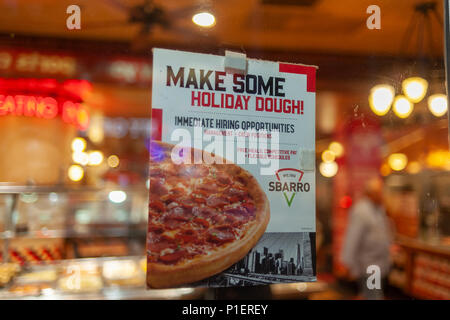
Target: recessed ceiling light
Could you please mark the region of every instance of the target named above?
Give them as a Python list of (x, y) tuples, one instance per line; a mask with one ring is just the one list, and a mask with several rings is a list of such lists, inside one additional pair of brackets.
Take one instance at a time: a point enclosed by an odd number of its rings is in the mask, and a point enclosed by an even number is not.
[(199, 26), (204, 27), (211, 27), (215, 25), (215, 17), (211, 13), (205, 12), (195, 14), (192, 18), (192, 21)]

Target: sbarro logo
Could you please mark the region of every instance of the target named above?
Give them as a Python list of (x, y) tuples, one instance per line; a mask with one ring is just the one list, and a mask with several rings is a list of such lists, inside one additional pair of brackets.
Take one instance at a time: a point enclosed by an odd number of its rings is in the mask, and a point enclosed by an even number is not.
[(269, 191), (274, 192), (281, 192), (285, 198), (286, 202), (289, 207), (291, 206), (296, 193), (303, 192), (310, 192), (310, 184), (307, 182), (302, 182), (304, 172), (300, 170), (292, 168), (285, 168), (277, 170), (276, 175), (277, 181), (269, 181)]

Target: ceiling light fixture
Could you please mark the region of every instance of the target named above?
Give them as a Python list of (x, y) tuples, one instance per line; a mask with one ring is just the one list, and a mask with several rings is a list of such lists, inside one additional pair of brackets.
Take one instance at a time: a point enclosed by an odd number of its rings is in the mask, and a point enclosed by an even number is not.
[(406, 155), (402, 153), (393, 153), (395, 154), (391, 154), (388, 158), (388, 163), (391, 169), (395, 171), (400, 171), (404, 169), (408, 163), (408, 159)]
[(192, 18), (192, 21), (197, 25), (199, 26), (209, 28), (207, 27), (212, 27), (214, 26), (216, 21), (214, 15), (208, 12), (203, 12), (195, 14)]
[[(440, 88), (444, 83), (444, 79), (442, 78), (443, 70), (439, 65), (434, 55), (432, 21), (434, 17), (441, 26), (442, 24), (435, 2), (429, 1), (425, 1), (415, 5), (414, 12), (409, 25), (404, 35), (399, 56), (409, 55), (407, 50), (410, 45), (414, 43), (414, 31), (417, 35), (418, 55), (414, 64), (401, 74), (401, 78), (404, 79), (401, 83), (392, 83), (393, 86), (382, 84), (374, 86), (370, 92), (369, 97), (370, 108), (376, 115), (381, 116), (386, 115), (389, 111), (392, 101), (393, 103), (393, 110), (396, 115), (401, 118), (407, 118), (413, 110), (414, 104), (420, 102), (430, 93), (428, 100), (428, 107), (432, 114), (438, 117), (446, 113), (446, 97), (442, 95), (431, 94), (433, 91), (442, 92)], [(429, 54), (427, 54), (422, 44), (429, 43)], [(396, 93), (394, 87), (402, 90), (394, 99)], [(425, 25), (427, 32), (420, 32)], [(403, 78), (407, 75), (406, 79)]]
[(448, 109), (447, 96), (443, 94), (434, 94), (428, 98), (428, 107), (430, 111), (434, 116), (439, 117), (443, 116), (447, 111)]
[(413, 109), (413, 105), (405, 96), (399, 95), (394, 99), (393, 110), (394, 112), (398, 117), (403, 119), (406, 118), (412, 113)]
[(416, 103), (420, 102), (425, 96), (427, 92), (428, 86), (428, 81), (420, 77), (411, 77), (406, 79), (402, 82), (402, 86), (403, 92), (405, 95), (411, 102)]
[(377, 85), (371, 89), (371, 92), (369, 98), (369, 103), (372, 110), (376, 115), (381, 116), (385, 115), (389, 111), (395, 95), (395, 91), (393, 87), (389, 85), (381, 84), (382, 85)]

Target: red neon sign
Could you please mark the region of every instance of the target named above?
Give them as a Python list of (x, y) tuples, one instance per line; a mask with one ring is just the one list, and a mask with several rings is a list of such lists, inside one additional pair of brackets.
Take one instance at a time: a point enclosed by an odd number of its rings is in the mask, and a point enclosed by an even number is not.
[(87, 109), (80, 104), (85, 93), (90, 90), (91, 86), (89, 82), (81, 80), (68, 80), (62, 83), (52, 79), (0, 79), (0, 116), (12, 115), (19, 116), (33, 117), (45, 119), (54, 119), (59, 113), (65, 123), (74, 125), (81, 130), (87, 130), (89, 123), (89, 114)]
[(64, 122), (74, 125), (81, 130), (87, 129), (89, 122), (89, 115), (87, 110), (79, 103), (68, 100), (59, 102), (53, 97), (47, 97), (27, 95), (0, 95), (0, 116), (11, 115), (33, 117), (45, 119), (53, 119), (60, 113)]

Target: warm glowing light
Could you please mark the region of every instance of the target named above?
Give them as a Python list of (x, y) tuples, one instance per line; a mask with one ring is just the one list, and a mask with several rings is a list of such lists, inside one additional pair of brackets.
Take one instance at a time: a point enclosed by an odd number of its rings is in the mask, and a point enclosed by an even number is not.
[(81, 152), (85, 150), (87, 144), (85, 139), (80, 137), (73, 138), (71, 146), (73, 151), (76, 152)]
[(325, 150), (322, 154), (322, 161), (327, 163), (334, 162), (336, 156), (335, 156), (334, 152), (333, 152), (329, 150)]
[(89, 159), (88, 164), (92, 166), (96, 166), (101, 164), (103, 160), (103, 154), (99, 151), (92, 151), (88, 153)]
[(80, 164), (84, 166), (88, 164), (89, 160), (89, 157), (87, 153), (85, 152), (77, 152), (79, 151), (72, 153), (72, 159), (75, 163)]
[(73, 165), (69, 167), (68, 174), (70, 180), (75, 181), (79, 181), (83, 178), (84, 174), (84, 172), (83, 168), (79, 165)]
[(407, 172), (411, 174), (416, 174), (420, 172), (421, 170), (421, 165), (416, 161), (412, 161), (408, 164), (407, 168)]
[(96, 144), (100, 144), (104, 139), (104, 119), (102, 114), (101, 113), (97, 113), (92, 115), (91, 116), (87, 133), (87, 135), (92, 142)]
[(303, 292), (307, 290), (308, 286), (307, 283), (302, 282), (302, 283), (297, 284), (297, 286), (296, 287), (299, 292)]
[(381, 84), (383, 85), (378, 85), (372, 88), (369, 97), (369, 103), (372, 110), (376, 115), (381, 116), (385, 115), (389, 110), (393, 101), (395, 95), (395, 91), (393, 87), (389, 85)]
[(403, 91), (406, 96), (411, 102), (416, 103), (420, 102), (425, 96), (428, 88), (428, 83), (425, 79), (418, 77), (412, 77), (405, 79), (402, 83), (402, 87)]
[(393, 105), (393, 110), (396, 115), (400, 118), (406, 118), (412, 113), (413, 109), (413, 104), (404, 96), (400, 95), (395, 98)]
[(450, 165), (450, 151), (442, 150), (438, 150), (429, 153), (426, 159), (427, 163), (429, 167), (438, 168), (448, 168)]
[(428, 99), (428, 107), (430, 111), (434, 116), (438, 117), (442, 116), (447, 112), (448, 108), (447, 100), (447, 96), (443, 94), (433, 94), (435, 95), (431, 95)]
[(395, 154), (391, 154), (388, 158), (388, 163), (391, 169), (395, 171), (399, 171), (403, 170), (406, 166), (408, 162), (407, 156), (405, 154), (399, 153), (393, 153)]
[(115, 168), (119, 166), (120, 162), (119, 157), (115, 155), (112, 155), (108, 157), (107, 161), (108, 165), (112, 168)]
[(320, 162), (319, 170), (322, 175), (322, 176), (330, 178), (331, 177), (335, 176), (338, 170), (338, 166), (336, 162), (332, 162), (326, 163), (327, 162), (322, 162), (321, 164)]
[(350, 208), (352, 204), (352, 198), (349, 196), (344, 196), (339, 200), (339, 204), (341, 208), (346, 209)]
[(205, 12), (195, 14), (192, 18), (192, 21), (197, 25), (201, 26), (202, 27), (211, 27), (215, 25), (215, 17), (211, 13)]
[(388, 164), (384, 163), (381, 167), (380, 170), (380, 174), (385, 177), (391, 174), (392, 171), (391, 170), (390, 166)]
[(124, 202), (127, 198), (126, 192), (118, 190), (116, 191), (111, 191), (108, 196), (108, 197), (111, 202), (119, 204), (120, 203)]
[(341, 157), (344, 153), (344, 148), (342, 144), (338, 142), (334, 141), (335, 142), (331, 142), (328, 149), (334, 153), (336, 157)]

